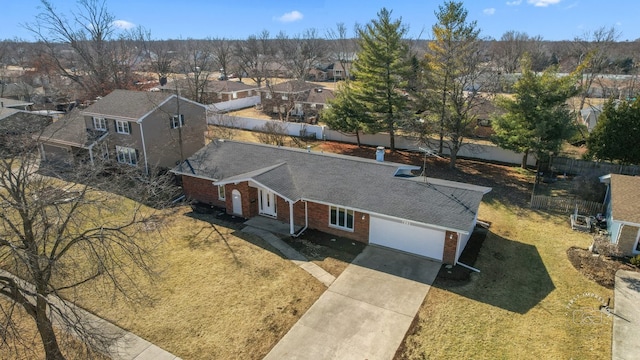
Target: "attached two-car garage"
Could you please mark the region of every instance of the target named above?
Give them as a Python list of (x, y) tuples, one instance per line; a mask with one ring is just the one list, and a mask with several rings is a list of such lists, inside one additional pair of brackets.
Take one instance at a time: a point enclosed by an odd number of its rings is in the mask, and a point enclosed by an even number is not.
[(370, 216), (369, 243), (383, 246), (427, 257), (437, 260), (442, 261), (445, 242), (445, 231), (423, 227), (413, 223), (397, 221), (372, 215)]

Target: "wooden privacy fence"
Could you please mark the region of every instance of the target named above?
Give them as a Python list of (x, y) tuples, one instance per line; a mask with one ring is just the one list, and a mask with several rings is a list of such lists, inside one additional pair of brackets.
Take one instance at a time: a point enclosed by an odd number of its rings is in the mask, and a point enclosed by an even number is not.
[(602, 175), (611, 173), (629, 175), (636, 175), (640, 174), (640, 166), (636, 165), (623, 165), (606, 162), (599, 162), (562, 157), (552, 157), (550, 165), (550, 169), (558, 173), (563, 173), (571, 175), (579, 175), (595, 171), (601, 173)]
[(572, 198), (560, 197), (554, 197), (543, 195), (537, 195), (532, 197), (531, 208), (535, 209), (539, 209), (561, 211), (567, 213), (573, 213), (577, 207), (579, 214), (586, 215), (595, 215), (599, 213), (603, 213), (604, 205), (601, 203)]

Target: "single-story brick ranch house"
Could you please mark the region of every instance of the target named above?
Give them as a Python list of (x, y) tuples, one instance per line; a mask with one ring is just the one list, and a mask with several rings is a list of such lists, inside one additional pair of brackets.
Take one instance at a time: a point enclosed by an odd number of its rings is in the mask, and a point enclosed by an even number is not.
[(615, 174), (609, 174), (600, 177), (600, 181), (607, 184), (607, 191), (605, 197), (605, 214), (607, 221), (607, 229), (610, 235), (611, 243), (617, 244), (618, 248), (624, 255), (633, 256), (640, 254), (640, 177)]
[(185, 195), (192, 200), (222, 207), (229, 213), (244, 217), (266, 216), (289, 224), (291, 236), (298, 236), (306, 227), (369, 244), (375, 244), (427, 257), (450, 264), (456, 264), (476, 224), (479, 205), (483, 197), (491, 188), (417, 176), (413, 174), (421, 168), (383, 161), (384, 148), (378, 148), (376, 160), (283, 147), (223, 140), (217, 140), (204, 147), (172, 171), (181, 176)]

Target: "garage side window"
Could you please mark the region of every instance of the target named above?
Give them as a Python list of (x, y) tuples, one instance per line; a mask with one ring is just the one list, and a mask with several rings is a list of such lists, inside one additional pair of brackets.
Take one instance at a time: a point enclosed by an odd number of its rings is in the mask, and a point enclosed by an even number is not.
[(354, 211), (346, 208), (334, 206), (330, 206), (330, 226), (336, 227), (341, 229), (353, 231), (354, 227)]

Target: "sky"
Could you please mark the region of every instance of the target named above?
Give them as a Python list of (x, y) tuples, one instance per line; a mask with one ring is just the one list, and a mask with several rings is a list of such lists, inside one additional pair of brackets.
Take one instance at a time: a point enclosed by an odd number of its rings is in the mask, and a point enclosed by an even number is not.
[[(243, 39), (266, 30), (273, 36), (282, 31), (290, 36), (299, 35), (314, 27), (322, 37), (339, 23), (344, 23), (351, 33), (355, 24), (365, 24), (377, 17), (377, 13), (384, 7), (392, 11), (392, 18), (401, 20), (409, 29), (409, 38), (431, 39), (431, 27), (437, 22), (435, 13), (445, 0), (396, 0), (392, 1), (368, 0), (135, 0), (105, 0), (110, 13), (115, 16), (116, 26), (122, 29), (141, 26), (148, 30), (154, 39), (195, 39), (214, 38)], [(532, 36), (540, 36), (545, 40), (571, 40), (599, 29), (615, 27), (620, 34), (620, 41), (640, 39), (640, 28), (637, 24), (637, 17), (640, 12), (640, 0), (466, 0), (462, 2), (468, 11), (467, 21), (476, 21), (482, 37), (498, 39), (507, 31), (520, 31)], [(34, 35), (24, 28), (24, 24), (33, 23), (42, 10), (40, 0), (0, 0), (0, 7), (3, 11), (3, 18), (0, 24), (0, 39), (17, 39), (33, 41)], [(75, 0), (49, 0), (59, 12), (71, 18), (72, 11), (79, 11)]]

